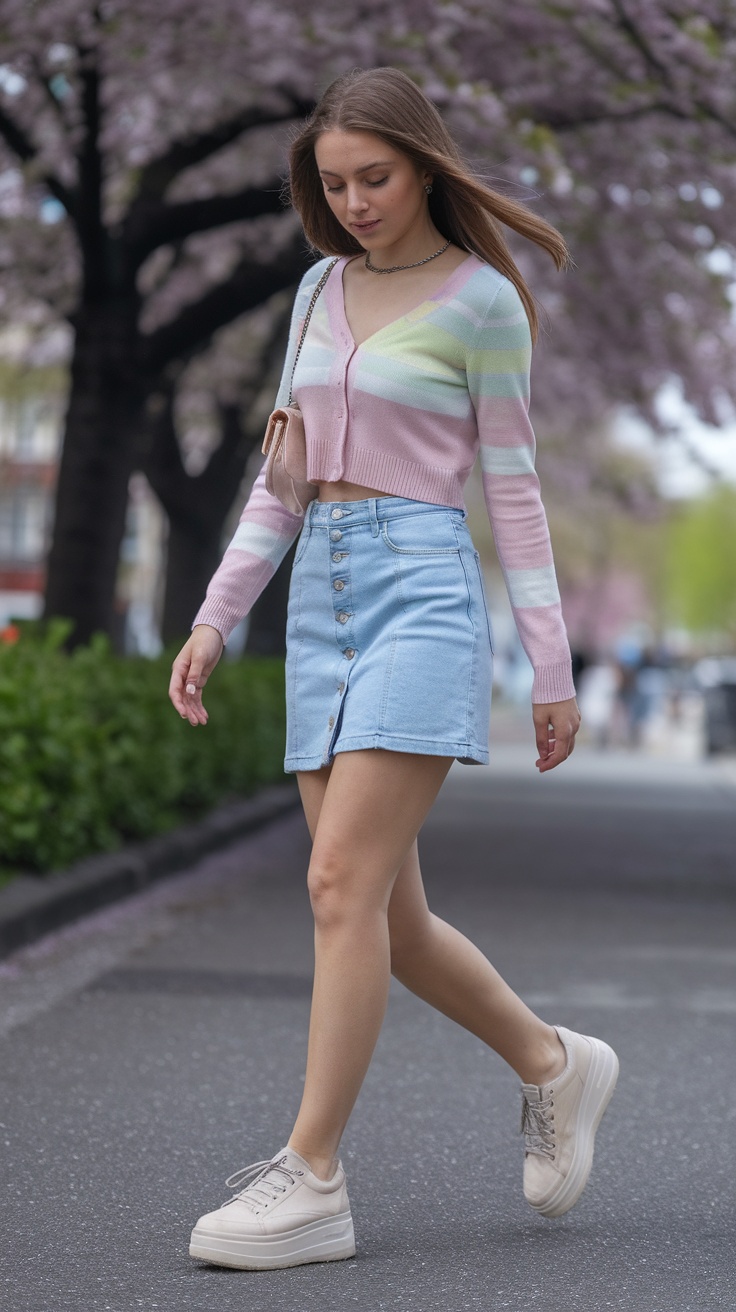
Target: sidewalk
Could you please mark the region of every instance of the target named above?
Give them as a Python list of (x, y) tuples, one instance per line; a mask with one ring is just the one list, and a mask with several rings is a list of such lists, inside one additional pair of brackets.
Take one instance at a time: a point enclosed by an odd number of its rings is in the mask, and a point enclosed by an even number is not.
[(5, 1245), (0, 1285), (9, 1312), (239, 1312), (270, 1307), (280, 1312), (395, 1312), (721, 1312), (733, 1304), (733, 1218), (736, 1194), (726, 1148), (736, 1070), (736, 905), (733, 892), (736, 819), (733, 787), (711, 771), (577, 748), (565, 766), (540, 778), (532, 745), (498, 744), (489, 767), (453, 766), (419, 839), (430, 906), (476, 942), (527, 1001), (547, 1019), (608, 1039), (620, 1054), (622, 1079), (599, 1135), (590, 1187), (569, 1217), (550, 1223), (530, 1212), (521, 1193), (518, 1080), (484, 1045), (393, 982), (388, 1017), (342, 1147), (359, 1241), (354, 1261), (253, 1275), (192, 1264), (185, 1251), (192, 1220), (229, 1196), (222, 1180), (233, 1170), (277, 1150), (289, 1134), (303, 1077), (312, 969), (312, 925), (305, 885), (310, 839), (300, 810), (201, 861), (189, 871), (17, 953), (0, 967), (0, 1093), (5, 1142)]
[(203, 855), (215, 851), (301, 804), (295, 780), (263, 788), (252, 797), (232, 801), (215, 808), (196, 823), (180, 826), (149, 839), (85, 858), (68, 869), (43, 876), (18, 875), (8, 884), (0, 888), (0, 960), (63, 926), (132, 895), (157, 882), (185, 869)]

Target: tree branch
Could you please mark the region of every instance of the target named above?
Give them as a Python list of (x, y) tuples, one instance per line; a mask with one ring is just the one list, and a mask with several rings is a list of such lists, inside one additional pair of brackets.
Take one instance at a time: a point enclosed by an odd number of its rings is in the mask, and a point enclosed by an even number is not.
[[(651, 113), (660, 112), (684, 121), (692, 117), (687, 110), (667, 101), (657, 100), (619, 114), (607, 110), (579, 115), (560, 116), (559, 124), (553, 121), (554, 114), (539, 120), (560, 131), (574, 129), (578, 126), (607, 119), (614, 120), (641, 117)], [(657, 75), (666, 89), (672, 89), (673, 81), (669, 67), (655, 53), (620, 0), (613, 0), (614, 9), (618, 17), (618, 26), (642, 57), (648, 68)], [(714, 106), (698, 96), (692, 102), (692, 108), (705, 118), (712, 120), (731, 136), (736, 135), (736, 124)], [(609, 70), (612, 63), (612, 52), (601, 49), (582, 32), (576, 31), (576, 38), (595, 60)], [(672, 22), (677, 21), (674, 15), (668, 14)], [(623, 77), (623, 70), (618, 70)]]
[(50, 78), (45, 74), (37, 57), (33, 56), (31, 62), (39, 85), (42, 89), (46, 99), (53, 111), (55, 116), (65, 130), (69, 127), (68, 126), (61, 102), (53, 92)]
[(618, 112), (605, 109), (565, 113), (558, 111), (534, 111), (534, 120), (558, 132), (573, 131), (581, 127), (603, 122), (625, 122), (659, 112), (685, 121), (690, 117), (686, 112), (667, 102), (656, 101), (624, 111)]
[(280, 197), (281, 188), (276, 186), (272, 189), (247, 187), (236, 193), (183, 202), (171, 205), (155, 204), (149, 207), (139, 204), (125, 222), (123, 239), (129, 246), (131, 266), (137, 269), (147, 256), (160, 246), (182, 241), (192, 234), (213, 229), (229, 223), (282, 212), (283, 206)]
[[(208, 131), (172, 142), (162, 154), (148, 162), (141, 171), (139, 185), (139, 198), (162, 199), (166, 190), (175, 177), (186, 169), (202, 161), (234, 141), (245, 132), (255, 128), (288, 121), (310, 110), (314, 102), (305, 103), (290, 97), (286, 108), (282, 111), (256, 106), (250, 106), (240, 110), (229, 119), (217, 124)], [(136, 208), (137, 200), (131, 207), (131, 212)]]
[[(631, 81), (631, 66), (624, 61), (623, 65), (618, 51), (611, 45), (601, 47), (601, 39), (597, 32), (594, 37), (590, 30), (576, 26), (574, 30), (575, 39), (597, 64), (602, 65), (607, 72), (614, 73), (623, 81)], [(629, 53), (627, 48), (626, 55)]]
[(718, 124), (731, 136), (736, 135), (736, 123), (727, 119), (717, 110), (714, 107), (699, 99), (695, 99), (694, 105), (703, 116), (709, 118)]
[[(10, 148), (23, 163), (28, 163), (38, 158), (38, 150), (22, 128), (7, 113), (4, 107), (0, 105), (0, 134)], [(44, 172), (40, 179), (48, 190), (64, 207), (72, 218), (76, 216), (76, 201), (74, 192), (70, 191), (57, 176), (50, 172)]]
[[(535, 120), (561, 132), (574, 130), (580, 127), (602, 122), (613, 122), (634, 120), (658, 112), (685, 121), (691, 115), (672, 101), (660, 98), (650, 99), (633, 107), (617, 111), (608, 105), (589, 109), (560, 111), (556, 109), (542, 114), (532, 111)], [(656, 73), (665, 95), (672, 85), (672, 80), (666, 68), (655, 55), (627, 12), (621, 0), (612, 0), (616, 17), (608, 21), (611, 28), (625, 36), (629, 45), (635, 47), (649, 70)], [(622, 66), (616, 50), (604, 46), (587, 31), (576, 26), (571, 29), (577, 42), (587, 54), (609, 74), (613, 73), (635, 85), (630, 66)], [(640, 94), (652, 94), (641, 87)]]
[(256, 360), (258, 380), (240, 389), (240, 396), (236, 402), (217, 401), (220, 416), (222, 440), (212, 453), (207, 465), (200, 475), (203, 490), (207, 492), (208, 501), (217, 497), (218, 488), (232, 485), (233, 462), (242, 459), (242, 466), (253, 447), (262, 441), (262, 432), (258, 431), (251, 418), (263, 379), (268, 376), (275, 355), (285, 349), (290, 317), (290, 310), (273, 315), (269, 329), (259, 343)]
[[(222, 490), (223, 482), (227, 486), (230, 481), (227, 476), (234, 466), (244, 465), (245, 460), (240, 458), (250, 446), (242, 424), (240, 406), (236, 403), (217, 400), (217, 408), (220, 420), (221, 441), (211, 454), (210, 458), (201, 475), (203, 488), (209, 496), (216, 497), (218, 489)], [(228, 492), (229, 500), (233, 499)]]
[(295, 284), (310, 265), (310, 260), (303, 247), (303, 238), (299, 236), (288, 251), (278, 256), (273, 264), (254, 263), (251, 257), (244, 258), (227, 280), (206, 292), (198, 301), (184, 306), (175, 320), (160, 327), (143, 340), (141, 346), (141, 359), (145, 368), (154, 374), (173, 361), (186, 361), (206, 346), (218, 330), (248, 311), (262, 304), (278, 291)]
[(162, 504), (173, 513), (185, 495), (187, 479), (176, 434), (174, 418), (174, 382), (161, 383), (157, 390), (157, 412), (148, 416), (146, 441), (141, 442), (138, 458), (139, 465)]
[(620, 28), (639, 52), (650, 70), (658, 74), (667, 87), (672, 87), (672, 81), (668, 67), (655, 54), (634, 21), (625, 8), (621, 0), (613, 0), (613, 7), (618, 16)]

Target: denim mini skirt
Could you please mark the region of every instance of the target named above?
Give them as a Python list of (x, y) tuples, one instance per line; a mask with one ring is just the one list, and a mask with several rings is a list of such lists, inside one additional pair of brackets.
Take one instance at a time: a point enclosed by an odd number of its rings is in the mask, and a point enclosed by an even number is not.
[(337, 752), (371, 748), (454, 757), (466, 764), (487, 764), (493, 661), (492, 633), (479, 558), (466, 523), (467, 510), (394, 496), (384, 496), (344, 502), (309, 502), (293, 562), (287, 611), (286, 700), (287, 717), (285, 773), (328, 766)]

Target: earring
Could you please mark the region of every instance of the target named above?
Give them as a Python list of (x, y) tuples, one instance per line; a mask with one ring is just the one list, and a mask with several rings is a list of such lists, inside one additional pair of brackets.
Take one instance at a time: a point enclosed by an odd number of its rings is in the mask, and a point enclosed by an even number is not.
[(433, 188), (431, 184), (426, 184), (424, 190), (425, 188), (425, 191), (428, 195), (432, 193)]

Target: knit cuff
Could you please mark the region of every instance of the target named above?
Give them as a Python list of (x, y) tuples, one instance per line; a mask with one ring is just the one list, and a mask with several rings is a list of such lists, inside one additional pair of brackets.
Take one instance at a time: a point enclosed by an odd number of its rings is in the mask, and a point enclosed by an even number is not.
[(576, 689), (573, 681), (571, 659), (557, 664), (539, 667), (535, 669), (531, 700), (534, 703), (543, 704), (566, 700), (576, 697)]
[(224, 598), (213, 596), (204, 600), (191, 625), (192, 630), (197, 624), (208, 624), (218, 630), (225, 644), (232, 631), (244, 616), (237, 611)]

